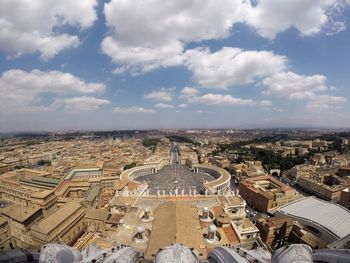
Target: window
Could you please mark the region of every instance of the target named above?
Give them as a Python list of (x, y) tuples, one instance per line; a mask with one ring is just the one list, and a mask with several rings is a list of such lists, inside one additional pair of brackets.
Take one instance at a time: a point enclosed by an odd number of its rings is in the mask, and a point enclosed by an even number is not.
[(235, 214), (240, 210), (236, 208), (234, 210), (233, 208), (230, 212), (232, 213), (230, 214)]
[(306, 228), (307, 230), (317, 235), (320, 235), (321, 234), (319, 230), (314, 227), (310, 225), (307, 225)]

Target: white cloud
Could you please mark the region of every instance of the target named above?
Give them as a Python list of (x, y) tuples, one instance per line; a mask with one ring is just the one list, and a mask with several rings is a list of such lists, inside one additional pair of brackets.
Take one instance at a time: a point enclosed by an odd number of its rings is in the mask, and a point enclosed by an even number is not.
[(111, 103), (109, 100), (101, 99), (93, 97), (81, 96), (83, 97), (77, 97), (61, 99), (57, 99), (53, 102), (52, 106), (55, 107), (63, 107), (66, 112), (73, 113), (92, 111), (98, 110), (101, 106), (110, 104)]
[(221, 0), (219, 4), (217, 0), (196, 0), (194, 1), (180, 0), (172, 2), (166, 2), (159, 0), (135, 0), (131, 1), (113, 0), (103, 6), (108, 26), (115, 30), (116, 36), (126, 42), (136, 45), (155, 45), (159, 46), (177, 41), (181, 41), (188, 42), (222, 38), (227, 36), (233, 23), (243, 19), (243, 13), (249, 5), (244, 3), (240, 0)]
[[(210, 105), (252, 105), (256, 104), (253, 100), (249, 99), (245, 99), (234, 97), (230, 95), (214, 94), (210, 93), (202, 95), (199, 95), (199, 90), (195, 88), (190, 87), (186, 87), (181, 90), (180, 94), (180, 98), (187, 100), (188, 103), (196, 103)], [(181, 107), (187, 107), (187, 104), (181, 104)]]
[(307, 101), (306, 109), (312, 111), (316, 111), (340, 107), (346, 101), (346, 97), (337, 96), (333, 96), (326, 94), (320, 94), (320, 93), (331, 90), (335, 90), (327, 87), (326, 83), (327, 79), (324, 75), (313, 75), (311, 76), (299, 75), (292, 72), (285, 72), (277, 74), (262, 81), (262, 85), (267, 89), (263, 92), (269, 94), (280, 96), (284, 96), (291, 100), (302, 100)]
[(12, 91), (20, 88), (22, 92), (37, 92), (35, 93), (44, 92), (58, 93), (69, 92), (92, 93), (99, 92), (103, 92), (105, 89), (105, 85), (98, 83), (88, 83), (71, 74), (58, 71), (43, 71), (35, 69), (29, 72), (21, 70), (13, 69), (3, 73), (0, 81), (3, 86)]
[(195, 82), (204, 87), (226, 89), (232, 85), (240, 85), (252, 83), (258, 78), (264, 77), (284, 70), (286, 62), (286, 57), (274, 54), (273, 52), (265, 51), (245, 51), (238, 48), (225, 47), (218, 51), (211, 54), (208, 49), (200, 49), (190, 50), (186, 52), (186, 65), (193, 73)]
[(183, 104), (179, 104), (178, 107), (179, 108), (187, 108), (188, 106), (188, 104), (182, 103)]
[(252, 99), (247, 99), (237, 98), (230, 95), (214, 94), (210, 93), (200, 96), (198, 96), (192, 99), (193, 102), (196, 102), (201, 104), (212, 105), (254, 105), (255, 103)]
[(180, 94), (180, 98), (187, 99), (189, 99), (195, 97), (199, 92), (199, 90), (195, 88), (189, 87), (185, 87), (181, 90)]
[(47, 94), (57, 96), (65, 96), (73, 94), (85, 94), (100, 93), (105, 90), (105, 85), (98, 83), (88, 83), (71, 74), (58, 71), (49, 71), (47, 72), (38, 70), (26, 71), (14, 69), (2, 73), (0, 80), (0, 108), (2, 112), (23, 112), (48, 111), (53, 109), (49, 102), (43, 100), (43, 95)]
[(73, 1), (67, 0), (54, 0), (50, 1), (44, 0), (37, 0), (34, 2), (29, 0), (0, 1), (0, 48), (10, 56), (20, 56), (26, 53), (34, 53), (39, 52), (41, 57), (46, 60), (52, 58), (64, 49), (78, 46), (79, 42), (79, 38), (75, 35), (71, 35), (64, 33), (57, 33), (65, 25), (70, 25), (85, 29), (91, 26), (97, 18), (95, 10), (97, 4), (97, 0), (77, 0)]
[(238, 23), (244, 23), (256, 29), (257, 33), (266, 38), (273, 39), (279, 33), (293, 27), (297, 29), (303, 35), (313, 35), (325, 29), (338, 32), (345, 28), (345, 23), (337, 18), (342, 13), (335, 10), (342, 9), (343, 0), (315, 0), (311, 1), (299, 0), (259, 0), (256, 5), (252, 6), (251, 1), (239, 0), (182, 0), (165, 2), (161, 0), (112, 0), (104, 5), (104, 12), (109, 33), (102, 42), (102, 51), (110, 57), (117, 66), (115, 73), (130, 72), (134, 75), (150, 71), (160, 67), (167, 67), (181, 65), (185, 62), (184, 54), (188, 43), (199, 43), (204, 40), (221, 39), (230, 35), (233, 26)]
[(232, 25), (236, 22), (243, 21), (244, 10), (250, 6), (250, 5), (239, 0), (221, 0), (221, 3), (215, 0), (198, 0), (192, 1), (182, 0), (165, 2), (160, 0), (137, 0), (131, 1), (113, 0), (104, 5), (104, 13), (106, 17), (106, 21), (111, 33), (102, 41), (102, 49), (104, 53), (111, 57), (113, 62), (122, 66), (117, 68), (117, 74), (127, 70), (136, 73), (146, 72), (159, 67), (175, 66), (182, 63), (182, 53), (186, 44), (192, 42), (199, 42), (203, 40), (216, 39), (220, 39), (229, 35)]
[(166, 108), (174, 108), (174, 106), (170, 104), (162, 103), (158, 103), (154, 106), (156, 107), (165, 109)]
[(306, 108), (308, 110), (313, 111), (330, 110), (338, 108), (344, 103), (348, 100), (344, 97), (336, 96), (322, 95), (318, 95), (320, 96), (315, 96), (307, 103)]
[(139, 113), (152, 114), (157, 112), (153, 109), (149, 109), (141, 107), (134, 106), (132, 107), (116, 107), (113, 109), (113, 113), (119, 113), (123, 114), (132, 113)]
[(272, 102), (268, 100), (264, 100), (260, 101), (259, 105), (264, 108), (268, 108), (272, 106)]
[(267, 78), (262, 81), (262, 84), (266, 89), (265, 93), (283, 96), (286, 96), (291, 99), (299, 100), (303, 100), (312, 98), (316, 93), (328, 90), (326, 83), (326, 77), (322, 75), (313, 75), (311, 76), (299, 75), (292, 72), (282, 72), (284, 73), (279, 73)]
[(130, 71), (132, 75), (138, 75), (142, 73), (148, 72), (160, 67), (165, 67), (176, 66), (181, 64), (183, 60), (182, 56), (183, 46), (178, 42), (165, 46), (158, 47), (140, 46), (131, 46), (127, 45), (115, 40), (111, 37), (106, 37), (102, 42), (102, 51), (106, 54), (111, 57), (113, 62), (117, 64), (123, 65), (118, 67), (112, 72), (116, 74), (120, 74), (125, 72)]
[(175, 95), (174, 90), (175, 92), (175, 88), (174, 87), (172, 88), (162, 88), (159, 90), (152, 91), (144, 96), (146, 99), (150, 99), (156, 101), (161, 101), (168, 102), (172, 100), (172, 99)]
[(280, 0), (276, 1), (272, 0), (259, 0), (256, 7), (249, 9), (245, 20), (247, 24), (255, 28), (260, 35), (267, 38), (273, 39), (279, 32), (283, 32), (289, 28), (293, 27), (299, 30), (302, 35), (312, 35), (321, 31), (324, 26), (329, 22), (329, 19), (327, 11), (333, 6), (339, 2), (338, 0), (314, 0), (310, 1), (300, 0)]
[(246, 9), (246, 15), (243, 22), (256, 29), (257, 33), (262, 36), (269, 39), (274, 39), (278, 33), (283, 32), (290, 28), (295, 28), (304, 36), (311, 36), (319, 33), (334, 34), (346, 29), (345, 18), (343, 12), (346, 5), (350, 3), (348, 0), (315, 0), (311, 1), (295, 0), (281, 0), (277, 1), (271, 0), (258, 0), (256, 6)]

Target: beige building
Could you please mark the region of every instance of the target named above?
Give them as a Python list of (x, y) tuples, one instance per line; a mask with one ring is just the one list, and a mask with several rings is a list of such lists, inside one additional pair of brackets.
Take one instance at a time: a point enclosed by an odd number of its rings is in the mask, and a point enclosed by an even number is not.
[(9, 166), (6, 164), (4, 164), (0, 163), (0, 174), (4, 173), (9, 171)]
[(57, 207), (57, 197), (54, 192), (55, 191), (49, 190), (39, 190), (41, 191), (36, 191), (31, 193), (30, 202), (31, 204), (39, 207), (42, 208), (43, 212), (44, 216), (45, 215), (51, 211), (55, 210)]
[(347, 189), (343, 189), (340, 195), (340, 198), (339, 203), (348, 209), (350, 209), (350, 188), (345, 188)]
[(240, 194), (248, 204), (252, 206), (262, 212), (270, 212), (275, 210), (279, 207), (295, 200), (302, 196), (293, 188), (284, 184), (271, 176), (260, 176), (241, 181), (239, 186)]
[(288, 239), (293, 227), (294, 221), (288, 217), (280, 216), (279, 217), (263, 218), (258, 219), (257, 224), (256, 223), (261, 238), (264, 243), (269, 246), (272, 247), (274, 242), (275, 242), (276, 236), (279, 232), (284, 224), (286, 225), (286, 230), (285, 234), (283, 238), (287, 240)]
[(266, 174), (262, 165), (261, 161), (246, 161), (243, 163), (235, 164), (231, 164), (229, 168), (230, 172), (232, 172), (237, 178), (241, 179), (245, 179), (253, 177), (266, 175)]
[(246, 248), (253, 248), (258, 236), (258, 230), (252, 222), (246, 218), (245, 209), (245, 201), (239, 196), (195, 196), (183, 198), (155, 197), (125, 197), (117, 196), (110, 202), (109, 210), (88, 208), (84, 219), (88, 230), (77, 243), (76, 247), (83, 248), (90, 244), (95, 244), (107, 248), (113, 246), (113, 242), (138, 248), (145, 253), (147, 258), (151, 260), (159, 249), (175, 243), (181, 243), (201, 253), (201, 258), (205, 258), (210, 250), (218, 245), (227, 246), (239, 245)]
[(311, 175), (299, 178), (298, 183), (299, 186), (307, 191), (320, 197), (323, 199), (331, 201), (339, 201), (342, 190), (346, 189), (350, 185), (350, 181), (347, 180), (335, 175), (323, 174), (311, 174)]
[(46, 243), (59, 240), (64, 242), (66, 244), (72, 244), (79, 236), (83, 232), (86, 225), (85, 221), (83, 219), (85, 215), (85, 209), (83, 205), (76, 201), (72, 201), (67, 203), (39, 221), (31, 226), (29, 233), (32, 238), (35, 245), (40, 246)]
[(318, 167), (311, 165), (307, 165), (303, 164), (301, 165), (297, 165), (292, 168), (286, 172), (286, 175), (290, 178), (294, 180), (297, 180), (302, 177), (308, 176), (312, 173), (316, 172), (316, 168)]
[(226, 158), (221, 157), (217, 156), (218, 157), (210, 157), (209, 159), (209, 163), (210, 163), (217, 166), (221, 168), (229, 168), (231, 161)]
[[(23, 183), (23, 176), (28, 176), (28, 174), (20, 172), (11, 172), (4, 174), (0, 177), (0, 199), (8, 201), (8, 202), (18, 204), (26, 207), (31, 206), (37, 206), (42, 208), (44, 212), (54, 209), (57, 198), (56, 197), (53, 190), (43, 189), (40, 187), (36, 187), (33, 185), (29, 186), (27, 183)], [(32, 172), (29, 170), (30, 174)], [(41, 181), (38, 183), (41, 184)]]
[(27, 248), (36, 246), (32, 239), (31, 235), (28, 234), (32, 225), (37, 221), (43, 216), (42, 209), (39, 207), (24, 207), (20, 205), (14, 204), (1, 210), (2, 215), (6, 220), (8, 224), (8, 232), (9, 244), (11, 248), (14, 247)]
[(43, 160), (46, 161), (50, 161), (57, 157), (57, 152), (46, 152), (48, 153), (43, 153), (39, 154), (31, 155), (27, 157), (28, 165), (36, 165), (39, 161)]
[(32, 191), (30, 188), (22, 187), (20, 183), (12, 178), (2, 175), (0, 179), (0, 198), (4, 200), (25, 206), (28, 206), (30, 202), (30, 198)]
[(296, 221), (295, 220), (292, 230), (290, 234), (290, 241), (294, 243), (306, 244), (307, 245), (314, 249), (325, 248), (326, 248), (327, 244), (327, 243), (322, 240), (318, 235), (312, 232), (302, 225)]
[(0, 250), (6, 249), (10, 249), (11, 248), (10, 245), (11, 239), (10, 241), (10, 236), (7, 219), (4, 216), (0, 215)]

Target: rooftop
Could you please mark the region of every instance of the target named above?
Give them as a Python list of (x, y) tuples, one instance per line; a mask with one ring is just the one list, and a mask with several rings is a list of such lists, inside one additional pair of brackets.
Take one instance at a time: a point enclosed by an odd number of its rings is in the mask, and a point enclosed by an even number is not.
[(92, 208), (88, 208), (86, 211), (86, 213), (85, 218), (98, 220), (102, 221), (106, 221), (108, 219), (109, 213), (109, 212), (105, 210)]
[(102, 170), (99, 168), (83, 168), (77, 169), (79, 168), (73, 168), (75, 169), (71, 169), (65, 177), (64, 179), (68, 179), (66, 180), (72, 179), (75, 175), (75, 173), (80, 172), (96, 172)]
[(282, 191), (283, 192), (295, 190), (293, 188), (279, 181), (273, 177), (268, 175), (265, 176), (260, 176), (251, 178), (241, 181), (241, 184), (244, 185), (252, 190), (256, 192), (266, 193), (273, 192), (278, 192)]
[(170, 202), (161, 204), (157, 209), (154, 223), (147, 250), (147, 253), (149, 257), (158, 252), (158, 249), (168, 246), (174, 243), (180, 243), (190, 247), (194, 247), (196, 250), (206, 254), (205, 250), (205, 244), (202, 235), (202, 231), (199, 222), (197, 209), (185, 202), (178, 202)]
[(31, 193), (31, 197), (36, 198), (44, 198), (54, 193), (53, 192), (52, 190), (39, 190), (41, 191), (36, 191)]
[(349, 234), (350, 234), (350, 211), (343, 207), (339, 205), (329, 202), (321, 200), (312, 196), (310, 196), (293, 202), (279, 208), (278, 211), (283, 214), (288, 215), (295, 218), (298, 218), (310, 221), (320, 225), (339, 238), (342, 238)]
[(42, 182), (50, 184), (58, 185), (60, 181), (61, 180), (51, 178), (36, 176), (35, 175), (32, 179), (33, 181)]
[(88, 191), (85, 197), (85, 200), (89, 202), (93, 202), (98, 196), (100, 192), (101, 187), (98, 185), (93, 185)]
[(40, 210), (42, 209), (39, 207), (25, 207), (20, 205), (14, 204), (2, 209), (1, 213), (4, 215), (9, 217), (16, 221), (20, 222), (24, 222)]
[(79, 202), (73, 201), (66, 204), (57, 210), (38, 222), (37, 224), (32, 227), (33, 230), (46, 234), (48, 234), (54, 229), (60, 225), (82, 207), (82, 206)]

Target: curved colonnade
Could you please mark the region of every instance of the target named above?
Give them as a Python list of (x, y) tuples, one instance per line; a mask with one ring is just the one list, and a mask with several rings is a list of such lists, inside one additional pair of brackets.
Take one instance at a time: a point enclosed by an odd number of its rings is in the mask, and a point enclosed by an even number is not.
[(221, 191), (225, 191), (229, 189), (230, 187), (230, 182), (231, 176), (229, 172), (222, 168), (216, 166), (204, 164), (195, 164), (191, 166), (193, 167), (194, 172), (202, 172), (207, 173), (214, 177), (216, 179), (215, 180), (207, 182), (204, 185), (208, 191), (212, 194), (215, 194)]
[[(230, 180), (231, 176), (229, 172), (219, 167), (205, 164), (192, 164), (190, 168), (196, 173), (200, 172), (209, 174), (216, 179), (211, 181), (206, 181), (203, 186), (205, 187), (209, 194), (216, 194), (220, 192), (228, 190), (230, 187)], [(138, 183), (134, 179), (141, 176), (148, 174), (154, 174), (156, 173), (165, 166), (169, 164), (169, 159), (163, 159), (158, 162), (154, 163), (149, 163), (141, 166), (137, 166), (130, 169), (126, 170), (120, 175), (120, 179), (125, 182), (129, 182), (132, 181)]]

